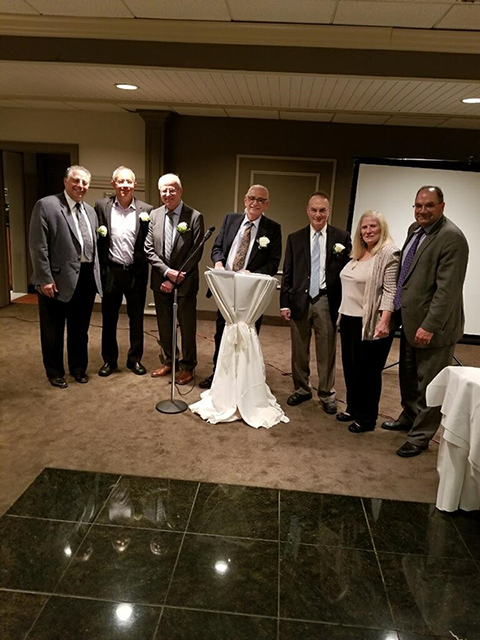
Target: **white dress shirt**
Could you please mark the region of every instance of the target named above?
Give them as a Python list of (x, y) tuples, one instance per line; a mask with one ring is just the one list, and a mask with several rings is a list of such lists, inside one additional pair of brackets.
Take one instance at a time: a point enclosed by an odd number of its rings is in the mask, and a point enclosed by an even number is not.
[(127, 208), (123, 208), (116, 198), (112, 206), (111, 217), (111, 229), (109, 255), (109, 259), (113, 262), (127, 266), (132, 265), (134, 258), (135, 237), (136, 227), (136, 210), (134, 199)]

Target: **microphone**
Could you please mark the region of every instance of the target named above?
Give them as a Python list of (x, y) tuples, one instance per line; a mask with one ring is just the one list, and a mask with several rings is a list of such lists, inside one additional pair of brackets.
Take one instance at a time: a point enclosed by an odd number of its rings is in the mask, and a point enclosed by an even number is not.
[(213, 233), (215, 231), (216, 227), (214, 226), (210, 226), (207, 230), (202, 241), (202, 243), (207, 241)]

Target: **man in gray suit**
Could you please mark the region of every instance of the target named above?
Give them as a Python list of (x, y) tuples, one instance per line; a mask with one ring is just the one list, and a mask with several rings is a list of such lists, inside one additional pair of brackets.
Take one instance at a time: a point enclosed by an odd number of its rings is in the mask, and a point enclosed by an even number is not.
[(82, 166), (72, 166), (67, 169), (64, 180), (65, 192), (40, 199), (35, 205), (31, 216), (29, 245), (33, 268), (32, 281), (38, 292), (42, 355), (47, 376), (52, 386), (60, 388), (67, 388), (63, 356), (65, 324), (67, 322), (67, 351), (69, 372), (78, 383), (88, 383), (87, 369), (88, 361), (88, 330), (96, 292), (102, 293), (96, 238), (97, 234), (97, 217), (94, 209), (83, 201), (90, 185), (91, 173)]
[[(196, 339), (196, 299), (199, 287), (199, 278), (198, 263), (201, 258), (202, 250), (197, 251), (204, 234), (204, 223), (202, 214), (185, 204), (182, 200), (183, 189), (179, 177), (174, 174), (165, 174), (158, 180), (158, 187), (164, 206), (152, 211), (145, 246), (146, 255), (152, 266), (151, 285), (154, 295), (160, 343), (163, 352), (161, 358), (163, 366), (151, 373), (154, 378), (168, 375), (172, 368), (172, 328), (174, 288), (178, 286), (178, 322), (181, 334), (182, 355), (179, 361), (179, 371), (176, 378), (177, 384), (186, 384), (192, 381), (197, 362)], [(185, 271), (178, 270), (185, 264)]]
[(407, 442), (398, 449), (397, 454), (402, 457), (412, 457), (422, 453), (436, 432), (440, 423), (440, 408), (426, 406), (426, 387), (443, 368), (451, 364), (456, 342), (462, 337), (464, 325), (463, 298), (462, 293), (468, 259), (468, 244), (462, 231), (452, 222), (444, 216), (445, 201), (440, 187), (427, 185), (420, 188), (416, 195), (414, 209), (416, 222), (410, 226), (405, 244), (402, 250), (395, 304), (398, 321), (402, 324), (399, 373), (401, 396), (403, 411), (397, 420), (384, 422), (382, 428), (393, 431), (408, 431)]
[(118, 357), (117, 326), (122, 300), (125, 295), (130, 332), (130, 348), (128, 352), (126, 367), (139, 376), (147, 372), (141, 362), (144, 344), (144, 312), (148, 274), (148, 264), (144, 249), (144, 245), (149, 223), (149, 214), (153, 207), (133, 196), (137, 184), (134, 172), (125, 166), (120, 166), (113, 172), (111, 184), (115, 190), (115, 195), (96, 202), (95, 207), (98, 217), (99, 229), (98, 248), (102, 277), (103, 294), (102, 305), (102, 355), (104, 362), (98, 373), (102, 377), (106, 377), (116, 370)]

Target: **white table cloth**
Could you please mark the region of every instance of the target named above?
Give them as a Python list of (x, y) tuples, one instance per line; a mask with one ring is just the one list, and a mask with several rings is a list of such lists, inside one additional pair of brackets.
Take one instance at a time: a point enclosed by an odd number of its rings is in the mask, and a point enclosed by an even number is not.
[(256, 428), (262, 427), (269, 428), (280, 422), (290, 422), (266, 383), (265, 370), (262, 352), (255, 326), (255, 322), (265, 311), (277, 286), (277, 281), (272, 276), (219, 270), (210, 270), (205, 273), (207, 283), (226, 322), (221, 342), (217, 364), (211, 388), (201, 394), (201, 400), (189, 406), (190, 410), (212, 424), (242, 419), (250, 426)]
[(454, 511), (460, 508), (464, 510), (475, 510), (480, 508), (480, 368), (450, 366), (442, 370), (427, 387), (426, 401), (429, 406), (441, 406), (443, 432), (438, 455), (437, 468), (439, 475), (439, 485), (436, 504), (437, 508), (446, 511)]

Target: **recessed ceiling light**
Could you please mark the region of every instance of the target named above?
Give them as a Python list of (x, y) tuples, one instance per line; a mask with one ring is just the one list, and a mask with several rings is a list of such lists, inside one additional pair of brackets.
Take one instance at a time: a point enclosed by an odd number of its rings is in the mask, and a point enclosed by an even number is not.
[(480, 103), (480, 98), (466, 98), (461, 100), (463, 101), (462, 102), (466, 104), (476, 104)]
[(117, 83), (116, 82), (115, 87), (122, 90), (131, 91), (139, 89), (137, 88), (139, 87), (133, 84), (121, 83)]

